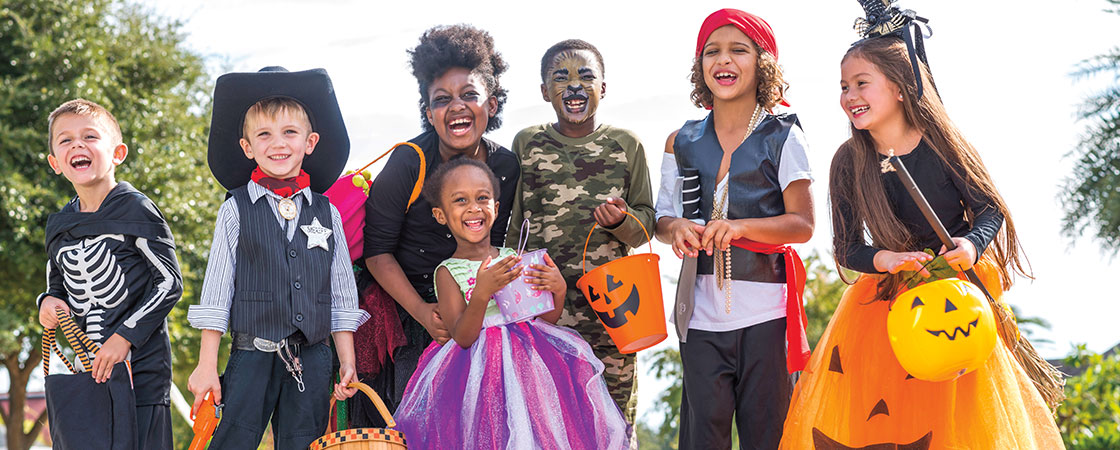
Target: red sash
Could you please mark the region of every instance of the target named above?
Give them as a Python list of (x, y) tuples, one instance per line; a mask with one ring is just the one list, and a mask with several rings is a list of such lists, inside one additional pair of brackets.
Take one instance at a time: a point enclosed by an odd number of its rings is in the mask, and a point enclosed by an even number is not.
[(806, 279), (804, 264), (794, 249), (787, 245), (767, 244), (741, 238), (732, 241), (731, 245), (758, 253), (767, 254), (783, 254), (786, 271), (787, 297), (786, 308), (787, 370), (791, 373), (802, 370), (805, 366), (810, 356), (810, 352), (805, 331), (806, 321), (802, 300)]

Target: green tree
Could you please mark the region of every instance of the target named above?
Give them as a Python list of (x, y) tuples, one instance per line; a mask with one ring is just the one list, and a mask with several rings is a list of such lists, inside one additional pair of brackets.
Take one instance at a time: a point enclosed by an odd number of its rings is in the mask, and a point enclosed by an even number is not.
[[(1091, 96), (1082, 103), (1077, 114), (1087, 127), (1076, 150), (1069, 154), (1078, 158), (1073, 168), (1072, 174), (1065, 182), (1062, 197), (1064, 210), (1063, 229), (1066, 236), (1075, 239), (1081, 237), (1087, 229), (1102, 245), (1103, 249), (1115, 255), (1120, 249), (1120, 83), (1115, 82), (1120, 79), (1120, 47), (1114, 47), (1107, 52), (1083, 61), (1074, 72), (1074, 77), (1080, 79), (1111, 75), (1113, 83)], [(1105, 0), (1111, 5), (1105, 12), (1120, 14), (1120, 0)]]
[[(0, 0), (0, 167), (4, 168), (0, 183), (0, 329), (10, 330), (0, 334), (0, 357), (11, 378), (11, 416), (4, 412), (8, 449), (28, 449), (42, 425), (43, 417), (28, 426), (19, 415), (25, 404), (27, 380), (41, 360), (37, 349), (41, 334), (34, 299), (45, 287), (44, 225), (49, 214), (58, 210), (75, 192), (64, 178), (53, 174), (47, 164), (47, 114), (60, 103), (79, 96), (102, 104), (118, 117), (130, 155), (117, 170), (117, 179), (129, 181), (157, 202), (174, 232), (185, 285), (184, 302), (191, 302), (201, 283), (215, 212), (223, 196), (207, 170), (205, 153), (208, 130), (210, 80), (202, 57), (184, 46), (180, 23), (161, 19), (134, 5), (115, 0)], [(184, 387), (199, 336), (186, 325), (184, 306), (173, 310), (168, 321), (173, 345), (177, 384)], [(191, 436), (183, 423), (177, 423), (176, 436)]]
[(1069, 449), (1111, 449), (1120, 448), (1120, 354), (1105, 356), (1089, 352), (1084, 345), (1080, 345), (1063, 361), (1067, 371), (1074, 370), (1081, 371), (1080, 375), (1067, 379), (1065, 387), (1066, 399), (1057, 409), (1057, 422), (1064, 441)]
[[(655, 429), (646, 423), (641, 423), (637, 426), (642, 449), (677, 449), (679, 430), (683, 371), (678, 348), (668, 348), (652, 353), (646, 357), (646, 362), (652, 365), (654, 377), (660, 379), (671, 380), (672, 384), (660, 393), (651, 412), (656, 417), (660, 417), (660, 424)], [(825, 329), (840, 300), (846, 286), (833, 269), (831, 264), (824, 262), (819, 253), (813, 252), (804, 258), (807, 272), (805, 295), (805, 307), (808, 324), (807, 333), (810, 346), (814, 347)], [(733, 428), (733, 447), (737, 447), (737, 437)], [(854, 278), (852, 273), (848, 273), (849, 279)]]

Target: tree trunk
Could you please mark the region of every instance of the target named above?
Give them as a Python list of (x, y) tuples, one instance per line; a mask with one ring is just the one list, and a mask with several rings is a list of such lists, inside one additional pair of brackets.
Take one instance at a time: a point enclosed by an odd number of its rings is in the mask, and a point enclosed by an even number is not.
[(9, 374), (10, 383), (9, 392), (9, 406), (7, 414), (3, 416), (7, 432), (7, 449), (29, 450), (36, 440), (38, 434), (42, 429), (45, 418), (45, 410), (37, 419), (31, 430), (25, 432), (24, 425), (25, 411), (27, 396), (27, 384), (31, 374), (38, 367), (42, 357), (38, 351), (31, 351), (28, 360), (21, 367), (18, 354), (9, 355), (4, 360), (4, 364)]

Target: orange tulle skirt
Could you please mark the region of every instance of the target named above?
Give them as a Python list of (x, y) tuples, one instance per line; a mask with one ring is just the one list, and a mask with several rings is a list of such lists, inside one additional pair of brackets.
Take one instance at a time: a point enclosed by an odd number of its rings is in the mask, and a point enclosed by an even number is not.
[[(897, 361), (888, 341), (886, 327), (889, 302), (873, 301), (877, 280), (874, 276), (864, 276), (848, 288), (795, 388), (781, 443), (782, 449), (812, 449), (881, 448), (936, 449), (1044, 449), (1063, 448), (1063, 444), (1051, 413), (1025, 373), (1001, 340), (985, 365), (952, 381), (930, 382), (910, 377)], [(993, 295), (1002, 296), (997, 270), (986, 260), (974, 267)]]

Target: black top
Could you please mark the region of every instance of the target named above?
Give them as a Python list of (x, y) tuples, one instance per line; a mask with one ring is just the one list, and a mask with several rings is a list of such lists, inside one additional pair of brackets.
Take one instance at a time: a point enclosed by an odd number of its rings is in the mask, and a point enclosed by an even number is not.
[[(974, 245), (978, 255), (982, 254), (1002, 226), (1003, 218), (990, 199), (968, 185), (948, 167), (929, 146), (924, 139), (913, 151), (900, 157), (929, 203), (947, 229), (950, 236), (968, 238)], [(937, 251), (943, 245), (934, 230), (927, 221), (894, 172), (880, 174), (892, 211), (916, 239), (918, 246), (912, 251), (920, 251), (927, 248)], [(881, 273), (874, 268), (873, 257), (880, 249), (867, 245), (864, 239), (864, 226), (852, 226), (853, 217), (848, 199), (834, 199), (847, 234), (834, 250), (842, 266), (864, 273)], [(973, 224), (968, 223), (965, 219), (965, 205), (977, 214)], [(880, 161), (886, 160), (886, 156), (880, 155)]]
[[(436, 222), (431, 213), (431, 205), (421, 196), (405, 211), (408, 199), (419, 173), (419, 158), (415, 152), (405, 148), (394, 151), (385, 166), (374, 180), (369, 197), (365, 205), (366, 215), (364, 234), (363, 258), (389, 253), (393, 254), (413, 286), (422, 297), (429, 296), (433, 291), (434, 282), (433, 275), (437, 266), (454, 253), (457, 243), (447, 227)], [(497, 176), (500, 184), (499, 207), (491, 232), (491, 245), (502, 246), (505, 236), (520, 172), (518, 158), (511, 151), (483, 137), (482, 142), (488, 153), (487, 164)], [(426, 177), (430, 176), (441, 162), (438, 135), (433, 131), (428, 131), (409, 141), (423, 149), (426, 162)]]
[(171, 379), (171, 356), (166, 317), (182, 295), (182, 283), (172, 235), (162, 214), (149, 199), (126, 182), (119, 182), (109, 193), (96, 212), (80, 212), (77, 196), (58, 212), (49, 216), (46, 225), (46, 243), (48, 254), (47, 291), (43, 294), (66, 300), (77, 323), (93, 341), (103, 344), (114, 333), (131, 342), (131, 363), (137, 406), (168, 405)]

